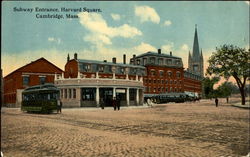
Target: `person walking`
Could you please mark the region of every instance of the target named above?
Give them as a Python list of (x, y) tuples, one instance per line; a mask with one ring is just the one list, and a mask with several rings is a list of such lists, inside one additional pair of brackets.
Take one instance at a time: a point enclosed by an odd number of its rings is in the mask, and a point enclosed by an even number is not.
[(116, 102), (117, 100), (117, 109), (120, 110), (120, 98), (118, 96)]
[(58, 98), (57, 103), (57, 113), (59, 113), (60, 109), (60, 102), (61, 102)]
[(104, 109), (104, 107), (105, 107), (103, 98), (101, 98), (100, 104), (102, 109)]
[(112, 104), (114, 108), (114, 110), (116, 110), (117, 104), (116, 97), (114, 97), (112, 103)]
[(215, 102), (217, 108), (218, 106), (218, 99), (216, 97)]

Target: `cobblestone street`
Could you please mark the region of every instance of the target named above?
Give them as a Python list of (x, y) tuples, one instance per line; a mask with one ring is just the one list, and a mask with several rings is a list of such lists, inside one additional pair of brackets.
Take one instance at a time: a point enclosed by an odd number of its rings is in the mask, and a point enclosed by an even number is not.
[(178, 103), (160, 104), (149, 107), (122, 107), (120, 111), (115, 111), (111, 108), (106, 108), (103, 110), (95, 108), (83, 108), (63, 109), (61, 114), (31, 114), (22, 112), (18, 109), (2, 108), (1, 119), (2, 124), (1, 131), (1, 148), (5, 157), (18, 157), (49, 156), (53, 157), (66, 156), (70, 157), (75, 156), (89, 156), (98, 157), (123, 156), (158, 157), (162, 156), (173, 157), (196, 157), (245, 156), (250, 152), (249, 147), (249, 110), (233, 107), (229, 104), (225, 104), (224, 100), (220, 100), (220, 105), (216, 108), (213, 101), (209, 100), (201, 100), (200, 102), (192, 103)]

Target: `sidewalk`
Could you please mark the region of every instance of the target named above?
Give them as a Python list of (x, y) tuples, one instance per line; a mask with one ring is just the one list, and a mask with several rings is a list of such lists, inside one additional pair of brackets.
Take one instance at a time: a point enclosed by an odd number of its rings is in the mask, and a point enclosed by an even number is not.
[(240, 104), (242, 103), (240, 102), (238, 103), (232, 104), (232, 106), (246, 109), (250, 109), (250, 103), (248, 102), (247, 101), (245, 105)]

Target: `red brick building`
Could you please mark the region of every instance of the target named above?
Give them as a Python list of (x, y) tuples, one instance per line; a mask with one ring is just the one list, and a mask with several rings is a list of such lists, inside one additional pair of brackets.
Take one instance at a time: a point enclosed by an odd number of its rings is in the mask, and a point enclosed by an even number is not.
[(158, 49), (158, 53), (154, 52), (149, 52), (136, 56), (134, 55), (130, 60), (130, 64), (146, 66), (146, 76), (144, 76), (144, 84), (145, 88), (144, 90), (144, 94), (149, 95), (153, 95), (165, 93), (179, 93), (184, 92), (183, 82), (184, 78), (183, 71), (183, 66), (182, 59), (178, 57), (172, 55), (171, 51), (169, 55), (161, 53), (161, 49)]
[(182, 60), (180, 57), (173, 56), (171, 51), (170, 54), (161, 53), (161, 49), (158, 49), (158, 53), (156, 52), (149, 52), (142, 54), (138, 56), (134, 55), (130, 60), (130, 64), (145, 66), (146, 68), (146, 74), (143, 79), (144, 87), (144, 96), (147, 97), (155, 96), (159, 94), (170, 95), (174, 95), (178, 94), (185, 93), (193, 95), (200, 96), (202, 91), (201, 82), (201, 76), (188, 71), (184, 71)]
[(17, 107), (20, 106), (22, 98), (21, 94), (23, 90), (27, 87), (46, 83), (54, 83), (55, 75), (56, 74), (60, 75), (64, 72), (62, 70), (44, 58), (39, 59), (21, 67), (12, 72), (6, 76), (4, 78), (3, 82), (4, 90), (3, 94), (4, 100), (4, 104), (8, 106), (13, 106)]

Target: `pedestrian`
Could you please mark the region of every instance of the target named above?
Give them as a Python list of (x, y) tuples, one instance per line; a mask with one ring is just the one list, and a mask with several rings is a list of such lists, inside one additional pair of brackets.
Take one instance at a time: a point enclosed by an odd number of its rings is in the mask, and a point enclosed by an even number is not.
[(120, 98), (118, 96), (116, 102), (117, 100), (117, 109), (120, 110)]
[(229, 102), (229, 98), (227, 96), (226, 100), (227, 104)]
[(62, 109), (61, 111), (62, 107), (62, 103), (60, 99), (60, 101), (59, 112), (62, 113)]
[(216, 97), (215, 102), (217, 108), (218, 106), (218, 99)]
[(114, 97), (112, 103), (113, 106), (114, 108), (115, 111), (117, 106), (116, 98), (117, 97)]
[(60, 109), (60, 100), (58, 98), (57, 103), (57, 113), (59, 113)]
[(104, 101), (102, 97), (100, 103), (101, 104), (101, 108), (104, 109), (105, 105), (104, 107)]

